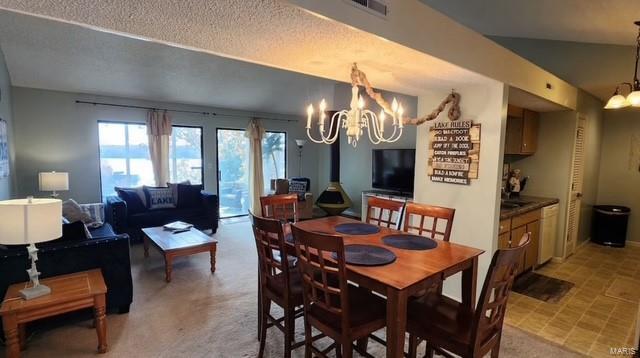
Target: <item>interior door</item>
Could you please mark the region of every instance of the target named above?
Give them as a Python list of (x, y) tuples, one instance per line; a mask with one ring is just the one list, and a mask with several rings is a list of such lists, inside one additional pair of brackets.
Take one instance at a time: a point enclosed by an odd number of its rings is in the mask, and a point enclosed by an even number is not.
[(586, 124), (586, 120), (582, 115), (578, 115), (571, 170), (571, 178), (567, 214), (567, 224), (565, 250), (565, 257), (571, 255), (575, 250), (579, 227), (580, 213), (582, 193), (584, 169), (584, 152)]

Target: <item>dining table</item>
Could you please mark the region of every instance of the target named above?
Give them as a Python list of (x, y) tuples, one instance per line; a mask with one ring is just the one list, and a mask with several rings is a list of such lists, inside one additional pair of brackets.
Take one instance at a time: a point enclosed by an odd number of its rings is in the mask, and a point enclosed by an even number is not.
[[(396, 229), (383, 227), (376, 233), (363, 235), (347, 235), (338, 233), (335, 229), (338, 225), (350, 223), (361, 223), (361, 221), (341, 216), (332, 216), (302, 221), (293, 224), (299, 228), (307, 231), (341, 235), (345, 246), (355, 244), (380, 246), (392, 251), (397, 258), (392, 263), (379, 266), (363, 266), (346, 264), (348, 280), (362, 287), (386, 296), (386, 314), (387, 324), (386, 331), (387, 357), (404, 357), (405, 334), (407, 322), (407, 307), (410, 297), (424, 291), (448, 277), (457, 273), (462, 273), (462, 291), (461, 298), (462, 304), (472, 309), (475, 306), (478, 262), (478, 257), (485, 251), (455, 243), (436, 240), (437, 247), (427, 250), (413, 250), (401, 249), (385, 245), (383, 238), (389, 235), (407, 234)], [(287, 241), (288, 248), (293, 248), (293, 242)]]

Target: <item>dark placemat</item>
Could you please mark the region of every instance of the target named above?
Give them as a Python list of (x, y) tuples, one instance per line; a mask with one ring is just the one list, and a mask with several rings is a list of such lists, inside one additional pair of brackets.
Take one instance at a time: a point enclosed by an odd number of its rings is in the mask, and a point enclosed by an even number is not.
[(342, 234), (349, 235), (368, 235), (375, 234), (380, 232), (380, 227), (375, 225), (364, 223), (347, 223), (343, 224), (340, 224), (335, 227), (335, 231)]
[(382, 238), (383, 243), (389, 246), (396, 248), (408, 250), (429, 250), (437, 247), (437, 243), (435, 240), (421, 236), (408, 234), (395, 234), (393, 235), (389, 235)]
[[(379, 266), (388, 264), (394, 262), (396, 259), (396, 255), (391, 251), (385, 248), (379, 246), (371, 245), (354, 244), (345, 246), (345, 260), (347, 264), (363, 266)], [(331, 257), (337, 261), (337, 254), (333, 253)]]

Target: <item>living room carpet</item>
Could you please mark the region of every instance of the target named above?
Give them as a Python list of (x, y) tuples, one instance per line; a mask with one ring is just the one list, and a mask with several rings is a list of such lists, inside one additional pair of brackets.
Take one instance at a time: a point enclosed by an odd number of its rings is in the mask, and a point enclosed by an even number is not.
[[(219, 241), (216, 273), (212, 275), (209, 270), (209, 255), (205, 254), (175, 259), (172, 283), (164, 282), (164, 266), (162, 256), (151, 247), (149, 259), (144, 259), (142, 245), (132, 247), (132, 266), (134, 286), (134, 299), (130, 313), (121, 315), (113, 314), (107, 316), (109, 352), (100, 357), (256, 357), (259, 344), (257, 338), (257, 305), (256, 301), (257, 281), (257, 258), (251, 228), (247, 221), (222, 224), (216, 237)], [(36, 332), (29, 338), (24, 357), (96, 357), (97, 340), (95, 331), (91, 327), (91, 320), (68, 323), (51, 329)], [(505, 325), (501, 349), (501, 357), (580, 357), (580, 355), (513, 327)], [(277, 329), (270, 329), (267, 334), (266, 357), (282, 357), (283, 335)], [(369, 352), (377, 357), (384, 357), (384, 347), (371, 341)], [(303, 338), (302, 322), (298, 320), (297, 339)], [(294, 357), (304, 357), (304, 347), (294, 351)], [(1, 349), (0, 357), (4, 357), (4, 349)], [(384, 337), (384, 330), (378, 333)]]

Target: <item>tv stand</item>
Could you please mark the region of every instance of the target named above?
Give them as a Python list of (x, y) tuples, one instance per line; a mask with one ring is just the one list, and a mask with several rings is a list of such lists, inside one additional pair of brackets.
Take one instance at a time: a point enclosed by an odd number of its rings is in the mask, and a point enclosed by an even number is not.
[(370, 190), (366, 190), (362, 192), (361, 220), (366, 220), (367, 213), (368, 209), (368, 197), (376, 197), (391, 200), (403, 202), (413, 202), (413, 193), (404, 193), (396, 191), (381, 190), (377, 189)]

